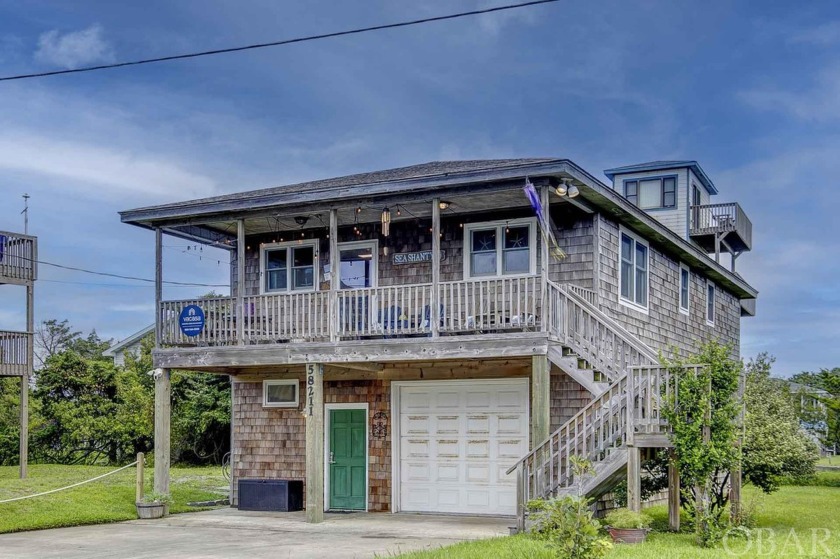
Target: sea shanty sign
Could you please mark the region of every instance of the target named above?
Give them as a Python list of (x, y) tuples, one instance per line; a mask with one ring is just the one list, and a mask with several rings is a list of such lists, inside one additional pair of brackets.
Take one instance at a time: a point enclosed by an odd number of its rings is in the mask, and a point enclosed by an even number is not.
[[(426, 251), (422, 251), (402, 253), (395, 253), (393, 256), (393, 264), (396, 265), (432, 263), (432, 250), (426, 250)], [(446, 254), (444, 250), (440, 250), (440, 260), (442, 261), (446, 259)]]

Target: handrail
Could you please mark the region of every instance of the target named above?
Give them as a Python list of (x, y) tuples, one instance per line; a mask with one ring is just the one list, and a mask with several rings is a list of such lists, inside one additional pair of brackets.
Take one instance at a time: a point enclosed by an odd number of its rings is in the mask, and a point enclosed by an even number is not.
[(576, 295), (591, 305), (597, 308), (597, 292), (574, 284), (566, 284), (570, 292)]
[(32, 373), (32, 357), (29, 351), (30, 345), (33, 335), (31, 332), (10, 331), (0, 331), (0, 377), (7, 376), (24, 376)]
[(612, 381), (616, 380), (629, 366), (656, 363), (658, 359), (657, 353), (648, 346), (640, 341), (614, 320), (564, 285), (548, 282), (549, 295), (547, 299), (548, 309), (548, 333), (562, 344), (571, 349)]
[(690, 230), (692, 235), (703, 235), (707, 234), (735, 232), (739, 234), (748, 249), (752, 244), (752, 224), (738, 202), (725, 202), (727, 203), (705, 204), (692, 206), (690, 210), (691, 217)]

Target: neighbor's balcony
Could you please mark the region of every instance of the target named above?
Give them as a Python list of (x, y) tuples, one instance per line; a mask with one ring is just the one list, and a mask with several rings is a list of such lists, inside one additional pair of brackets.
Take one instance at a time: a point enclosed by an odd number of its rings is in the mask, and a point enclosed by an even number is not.
[(751, 251), (752, 239), (752, 224), (738, 203), (732, 203), (710, 204), (691, 207), (690, 237), (709, 253), (716, 252), (716, 236), (726, 244), (720, 247), (725, 250), (727, 244), (733, 252)]
[(13, 284), (27, 284), (37, 279), (37, 237), (25, 235), (10, 232), (0, 231), (0, 284), (6, 283)]
[[(536, 330), (541, 330), (540, 305), (540, 276), (447, 282), (439, 284), (437, 297), (433, 298), (433, 284), (421, 284), (341, 290), (333, 294), (329, 291), (259, 295), (243, 297), (243, 319), (240, 327), (235, 297), (212, 298), (162, 302), (160, 310), (160, 342), (162, 346), (230, 346), (242, 344), (254, 344), (431, 336), (434, 329), (442, 335), (495, 333)], [(205, 314), (205, 326), (196, 336), (187, 336), (180, 328), (179, 317), (183, 308), (196, 304)], [(438, 301), (438, 327), (434, 328), (434, 298)]]
[(32, 370), (32, 357), (30, 351), (32, 339), (32, 334), (23, 332), (0, 331), (0, 377), (7, 376), (22, 376), (31, 374)]

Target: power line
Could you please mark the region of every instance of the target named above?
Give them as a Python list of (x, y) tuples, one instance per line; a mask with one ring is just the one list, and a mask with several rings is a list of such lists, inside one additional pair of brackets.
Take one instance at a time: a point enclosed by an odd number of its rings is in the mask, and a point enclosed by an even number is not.
[(535, 0), (526, 2), (506, 5), (490, 8), (400, 22), (308, 36), (271, 42), (197, 52), (109, 64), (62, 70), (0, 77), (0, 81), (9, 81), (95, 71), (186, 59), (293, 44), (382, 30), (398, 28), (467, 17), (556, 2), (559, 0)]
[[(143, 278), (90, 270), (53, 263), (39, 260), (35, 260), (24, 257), (15, 257), (24, 260), (71, 271), (74, 271), (107, 277), (152, 283), (155, 283), (154, 279)], [(170, 281), (163, 280), (162, 284), (198, 287), (229, 287), (229, 284), (212, 284)]]

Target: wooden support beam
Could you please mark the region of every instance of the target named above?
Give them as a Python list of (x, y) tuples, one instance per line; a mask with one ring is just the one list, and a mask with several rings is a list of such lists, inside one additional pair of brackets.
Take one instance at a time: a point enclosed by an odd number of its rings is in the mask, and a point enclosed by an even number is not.
[(144, 497), (145, 492), (144, 485), (145, 481), (144, 477), (145, 457), (144, 453), (140, 452), (137, 456), (136, 475), (135, 502), (138, 503), (142, 502)]
[[(548, 307), (547, 303), (549, 274), (549, 246), (546, 235), (540, 235), (540, 272), (541, 278), (540, 301), (540, 313), (541, 327), (542, 331), (547, 331), (548, 319), (546, 310)], [(543, 209), (545, 221), (544, 225), (549, 228), (553, 228), (552, 222), (549, 211), (550, 207), (549, 186), (542, 186), (540, 190), (541, 204)]]
[(21, 377), (20, 390), (20, 421), (19, 474), (21, 479), (25, 479), (28, 475), (29, 426), (29, 380), (34, 371), (34, 285), (30, 282), (26, 287), (27, 332), (29, 333), (27, 344), (27, 366), (26, 373)]
[(440, 323), (440, 281), (441, 269), (440, 254), (441, 250), (440, 233), (440, 198), (434, 198), (432, 204), (432, 278), (431, 311), (430, 315), (431, 323), (431, 331), (433, 339), (439, 337)]
[(162, 277), (163, 273), (162, 268), (162, 228), (156, 228), (155, 231), (155, 321), (156, 326), (155, 347), (159, 348), (161, 344), (162, 334), (161, 313), (162, 291)]
[[(340, 257), (338, 245), (338, 217), (336, 209), (331, 209), (329, 215), (329, 243), (330, 273), (329, 316), (330, 340), (334, 342), (339, 341), (339, 321), (338, 298), (338, 292), (340, 288)], [(378, 259), (378, 254), (373, 256)]]
[(236, 330), (237, 340), (239, 345), (245, 345), (245, 310), (244, 306), (245, 284), (245, 267), (246, 251), (245, 224), (243, 219), (237, 220), (237, 274), (236, 299), (237, 318), (236, 323)]
[(321, 523), (324, 518), (324, 439), (324, 377), (322, 364), (307, 364), (306, 369), (304, 412), (306, 419), (306, 475), (305, 486), (306, 496), (305, 500), (307, 523)]
[(384, 365), (380, 363), (336, 363), (329, 365), (335, 368), (369, 372), (380, 372), (384, 370)]
[(546, 355), (534, 355), (532, 359), (531, 384), (531, 408), (530, 412), (531, 432), (531, 442), (530, 449), (546, 440), (550, 433), (550, 364)]
[(676, 456), (673, 450), (669, 453), (668, 468), (668, 507), (669, 529), (674, 532), (679, 532), (680, 528), (680, 474)]
[(155, 380), (154, 444), (154, 454), (155, 458), (154, 469), (154, 492), (167, 495), (170, 491), (170, 443), (171, 401), (171, 378), (169, 369), (156, 369), (154, 374)]
[(231, 404), (230, 409), (230, 466), (229, 493), (231, 506), (235, 506), (238, 504), (234, 499), (235, 492), (234, 489), (237, 482), (235, 466), (237, 455), (235, 434), (236, 424), (236, 409), (234, 404), (236, 396), (236, 384), (233, 376), (229, 376), (230, 384), (230, 400)]
[(641, 512), (641, 453), (639, 448), (635, 447), (628, 447), (627, 478), (627, 508), (632, 511)]

